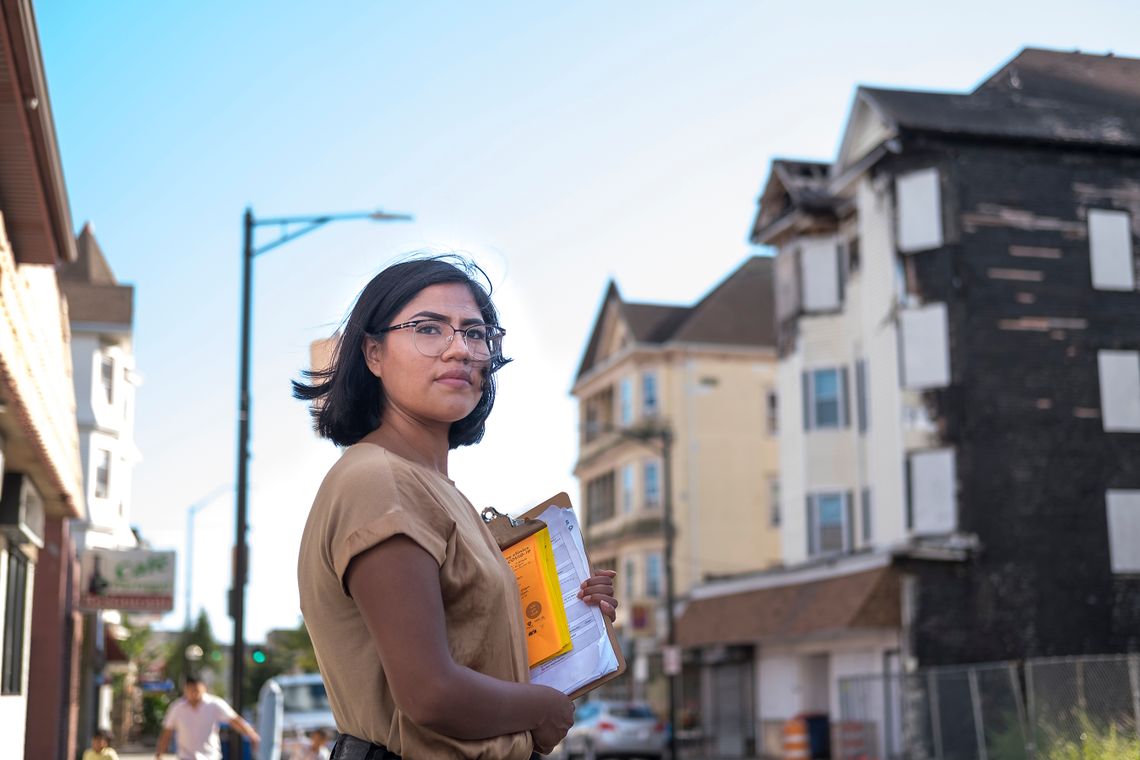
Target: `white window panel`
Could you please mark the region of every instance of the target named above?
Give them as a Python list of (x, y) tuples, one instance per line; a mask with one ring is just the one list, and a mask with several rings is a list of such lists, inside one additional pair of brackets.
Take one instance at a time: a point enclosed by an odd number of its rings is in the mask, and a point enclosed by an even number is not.
[(941, 534), (953, 532), (957, 529), (956, 480), (955, 451), (951, 448), (913, 452), (910, 456), (910, 501), (912, 513), (912, 531), (916, 534)]
[(788, 246), (780, 249), (776, 257), (775, 264), (776, 285), (775, 292), (777, 320), (782, 321), (798, 314), (800, 307), (800, 287), (799, 280), (797, 248)]
[(1111, 432), (1140, 432), (1140, 351), (1123, 351), (1103, 350), (1098, 352), (1098, 369), (1101, 400), (1102, 419), (1104, 430)]
[(909, 253), (941, 247), (943, 243), (942, 213), (939, 171), (933, 167), (901, 175), (896, 180), (897, 224), (897, 244), (900, 252)]
[(839, 308), (841, 300), (839, 276), (839, 260), (838, 249), (834, 240), (827, 239), (805, 240), (801, 243), (801, 270), (803, 283), (803, 307), (806, 312), (821, 311), (831, 311)]
[(950, 366), (947, 307), (942, 302), (919, 308), (903, 310), (900, 314), (900, 330), (903, 356), (902, 365), (904, 387), (917, 390), (944, 387), (950, 385)]
[(1088, 230), (1092, 283), (1094, 288), (1105, 290), (1122, 290), (1129, 291), (1135, 289), (1135, 269), (1132, 247), (1131, 220), (1127, 212), (1114, 210), (1090, 209), (1088, 213)]
[(1107, 518), (1111, 568), (1114, 573), (1140, 573), (1140, 490), (1108, 490), (1106, 496)]

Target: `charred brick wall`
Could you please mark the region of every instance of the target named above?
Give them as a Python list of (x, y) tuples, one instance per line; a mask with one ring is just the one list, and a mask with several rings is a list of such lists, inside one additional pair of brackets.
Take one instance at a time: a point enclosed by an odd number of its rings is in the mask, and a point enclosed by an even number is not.
[(1110, 567), (1105, 491), (1111, 488), (1140, 488), (1140, 433), (1105, 433), (1102, 421), (1096, 352), (1103, 349), (1140, 350), (1140, 293), (1096, 290), (1092, 287), (1086, 216), (1088, 208), (1119, 208), (1140, 219), (1140, 156), (1012, 144), (912, 141), (885, 169), (894, 172), (913, 166), (939, 166), (943, 180), (945, 248), (909, 256), (913, 286), (924, 301), (943, 301), (949, 305), (952, 385), (927, 396), (946, 442), (957, 449), (960, 530), (978, 535), (982, 549), (965, 564), (922, 563), (910, 567), (918, 578), (917, 619), (912, 634), (916, 654), (923, 665), (1140, 649), (1140, 578), (1115, 576)]

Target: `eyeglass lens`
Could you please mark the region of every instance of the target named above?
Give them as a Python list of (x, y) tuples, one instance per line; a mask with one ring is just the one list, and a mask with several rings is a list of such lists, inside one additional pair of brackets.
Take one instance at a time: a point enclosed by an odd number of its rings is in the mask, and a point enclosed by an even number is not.
[(499, 354), (501, 347), (501, 337), (496, 329), (490, 326), (480, 325), (457, 330), (447, 323), (434, 320), (425, 320), (414, 326), (413, 333), (416, 348), (426, 356), (440, 356), (457, 334), (461, 336), (473, 358), (480, 359), (488, 359)]

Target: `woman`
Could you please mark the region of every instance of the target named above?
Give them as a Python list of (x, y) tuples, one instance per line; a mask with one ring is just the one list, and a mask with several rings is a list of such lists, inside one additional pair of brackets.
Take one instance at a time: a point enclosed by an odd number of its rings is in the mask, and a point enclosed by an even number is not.
[[(405, 261), (383, 270), (362, 291), (346, 323), (330, 369), (312, 374), (313, 384), (294, 383), (295, 395), (313, 402), (317, 433), (346, 448), (318, 490), (302, 539), (298, 570), (301, 605), (341, 735), (332, 758), (526, 758), (552, 750), (572, 724), (573, 704), (558, 690), (529, 683), (524, 631), (515, 579), (477, 511), (448, 478), (449, 450), (480, 441), (495, 398), (495, 372), (508, 362), (501, 353), (503, 332), (488, 293), (472, 276), (483, 271), (450, 257)], [(615, 605), (612, 570), (588, 579), (578, 594), (613, 619)]]

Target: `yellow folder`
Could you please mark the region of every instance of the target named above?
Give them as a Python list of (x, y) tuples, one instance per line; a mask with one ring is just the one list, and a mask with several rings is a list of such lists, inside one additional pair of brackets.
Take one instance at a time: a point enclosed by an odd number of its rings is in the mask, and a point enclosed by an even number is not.
[(526, 629), (529, 665), (533, 667), (570, 650), (572, 643), (548, 529), (544, 528), (503, 550), (503, 554), (516, 576)]

